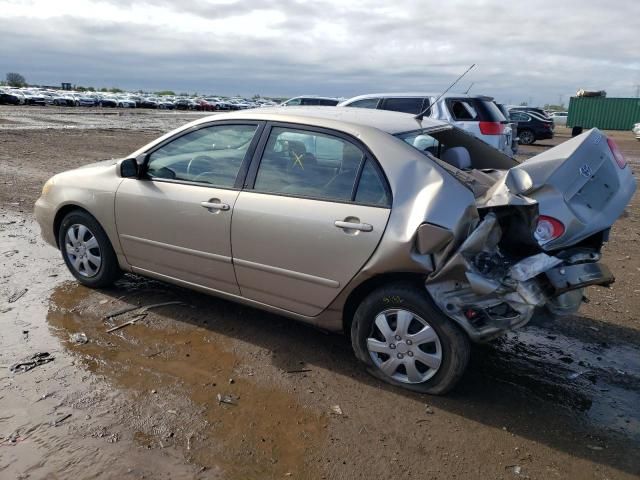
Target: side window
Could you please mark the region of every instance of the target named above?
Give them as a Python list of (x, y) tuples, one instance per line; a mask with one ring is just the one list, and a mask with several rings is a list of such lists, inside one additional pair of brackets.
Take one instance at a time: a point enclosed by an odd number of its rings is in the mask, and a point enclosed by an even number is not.
[(377, 108), (377, 106), (379, 102), (379, 98), (366, 98), (368, 99), (364, 99), (353, 102), (345, 106), (351, 107), (362, 108), (369, 108), (373, 109)]
[(363, 169), (358, 186), (355, 201), (361, 203), (383, 206), (390, 206), (390, 199), (383, 179), (380, 175), (372, 160), (368, 159)]
[(330, 200), (343, 201), (351, 201), (357, 173), (364, 155), (360, 149), (351, 143), (338, 137), (321, 133), (280, 127), (274, 127), (271, 131), (257, 174), (254, 189), (260, 192), (277, 193)]
[(147, 167), (147, 176), (152, 179), (167, 179), (194, 182), (221, 187), (233, 187), (246, 154), (257, 129), (257, 125), (221, 125), (207, 127), (185, 134), (158, 149), (150, 155)]
[(323, 99), (321, 101), (320, 99), (319, 105), (328, 106), (335, 106), (339, 103), (337, 100)]
[(285, 102), (286, 107), (287, 106), (296, 106), (301, 105), (301, 100), (300, 98), (296, 98)]
[(418, 114), (422, 110), (423, 98), (387, 98), (383, 100), (382, 109), (387, 110), (401, 112), (414, 114)]
[(462, 100), (452, 100), (447, 103), (451, 114), (455, 120), (467, 121), (471, 120), (478, 120), (478, 114), (476, 110), (470, 101)]
[(530, 120), (529, 116), (525, 114), (518, 112), (511, 112), (510, 117), (511, 120), (514, 120), (520, 122), (525, 122)]

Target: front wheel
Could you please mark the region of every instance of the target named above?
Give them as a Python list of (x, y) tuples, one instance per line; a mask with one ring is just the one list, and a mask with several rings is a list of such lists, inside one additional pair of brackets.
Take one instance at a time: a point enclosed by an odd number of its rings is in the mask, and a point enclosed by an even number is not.
[(444, 394), (451, 390), (461, 378), (469, 361), (470, 349), (468, 337), (453, 321), (440, 312), (426, 291), (410, 284), (393, 284), (376, 290), (369, 294), (357, 309), (351, 327), (352, 344), (355, 354), (371, 374), (391, 384), (422, 393)]
[(106, 234), (94, 217), (82, 210), (77, 210), (69, 213), (63, 219), (58, 234), (58, 243), (65, 263), (70, 271), (79, 282), (86, 286), (93, 288), (101, 288), (110, 286), (118, 279), (121, 274), (118, 264), (116, 255)]

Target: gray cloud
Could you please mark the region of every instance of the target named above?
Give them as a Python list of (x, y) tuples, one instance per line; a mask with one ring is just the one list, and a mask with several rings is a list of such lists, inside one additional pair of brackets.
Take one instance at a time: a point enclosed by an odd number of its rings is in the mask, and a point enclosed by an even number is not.
[[(640, 81), (640, 65), (635, 34), (640, 16), (640, 3), (633, 0), (619, 1), (611, 8), (593, 0), (531, 3), (486, 1), (472, 2), (441, 2), (413, 0), (390, 2), (347, 3), (262, 0), (219, 4), (193, 0), (172, 3), (168, 0), (148, 0), (142, 3), (117, 0), (102, 2), (117, 7), (122, 15), (99, 18), (70, 15), (40, 19), (14, 16), (5, 20), (0, 36), (0, 56), (6, 69), (23, 73), (31, 83), (55, 84), (64, 81), (87, 85), (218, 93), (292, 95), (307, 93), (348, 96), (375, 91), (440, 91), (473, 62), (479, 65), (456, 89), (463, 90), (474, 81), (473, 92), (492, 95), (505, 102), (533, 101), (537, 103), (556, 102), (561, 95), (564, 101), (580, 87), (606, 89), (610, 95), (630, 96)], [(249, 27), (230, 33), (184, 28), (190, 22), (225, 21), (254, 12), (258, 15), (279, 12), (281, 19), (264, 25), (276, 34), (256, 36)], [(148, 23), (142, 18), (135, 18), (133, 6), (166, 10), (183, 28)]]

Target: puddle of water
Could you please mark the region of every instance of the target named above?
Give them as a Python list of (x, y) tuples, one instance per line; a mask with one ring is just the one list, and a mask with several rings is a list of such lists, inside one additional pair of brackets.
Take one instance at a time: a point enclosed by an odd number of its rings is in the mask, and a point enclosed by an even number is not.
[[(140, 409), (136, 414), (149, 419), (141, 421), (125, 413), (122, 421), (136, 426), (135, 440), (142, 446), (181, 445), (187, 458), (201, 466), (214, 469), (220, 467), (229, 478), (262, 478), (281, 477), (289, 473), (304, 478), (312, 478), (312, 472), (305, 464), (306, 453), (323, 440), (326, 420), (322, 415), (300, 405), (292, 394), (258, 385), (249, 375), (239, 373), (243, 362), (228, 350), (232, 347), (228, 339), (197, 326), (163, 322), (160, 326), (143, 321), (111, 334), (106, 333), (107, 323), (89, 309), (78, 309), (87, 290), (70, 282), (53, 291), (47, 322), (66, 348), (78, 355), (86, 369), (118, 387), (133, 391)], [(69, 334), (84, 331), (90, 340), (89, 344), (77, 345), (69, 341)], [(234, 405), (219, 403), (217, 394), (231, 396)], [(163, 413), (144, 406), (158, 402), (167, 408)], [(118, 324), (127, 320), (124, 314), (113, 321)], [(185, 309), (185, 305), (164, 308)]]
[(529, 391), (534, 395), (581, 413), (580, 417), (588, 422), (622, 434), (628, 438), (640, 442), (640, 411), (637, 407), (640, 402), (640, 350), (630, 345), (611, 345), (586, 342), (534, 326), (529, 326), (519, 331), (510, 333), (495, 343), (489, 351), (486, 364), (486, 373), (497, 380), (510, 383)]

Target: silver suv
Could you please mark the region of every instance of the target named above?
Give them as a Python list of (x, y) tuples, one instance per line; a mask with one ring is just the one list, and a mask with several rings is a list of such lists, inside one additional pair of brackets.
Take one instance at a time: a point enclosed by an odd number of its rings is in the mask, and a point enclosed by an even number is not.
[(438, 98), (441, 94), (433, 93), (383, 93), (357, 96), (342, 102), (337, 106), (388, 110), (409, 113), (415, 115), (431, 107), (426, 113), (427, 117), (444, 121), (452, 124), (471, 133), (497, 149), (510, 156), (515, 154), (512, 144), (513, 136), (512, 129), (509, 121), (502, 113), (492, 98), (486, 96), (448, 93)]

